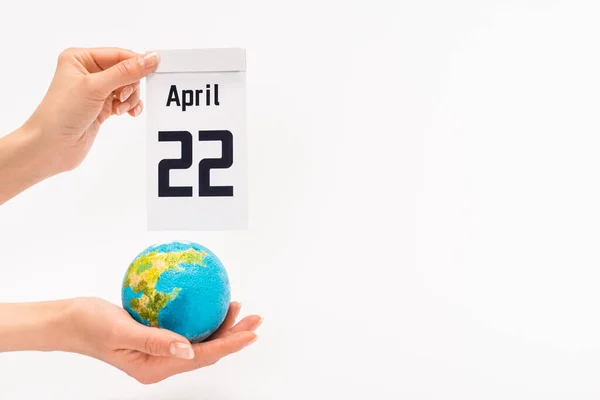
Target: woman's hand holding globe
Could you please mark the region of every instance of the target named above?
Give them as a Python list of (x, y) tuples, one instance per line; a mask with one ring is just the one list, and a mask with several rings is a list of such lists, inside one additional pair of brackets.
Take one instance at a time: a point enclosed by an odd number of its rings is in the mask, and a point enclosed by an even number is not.
[(231, 303), (225, 320), (214, 334), (202, 343), (192, 344), (184, 337), (168, 330), (144, 326), (136, 321), (122, 308), (98, 298), (77, 298), (66, 300), (36, 303), (0, 304), (0, 352), (15, 351), (61, 351), (82, 354), (105, 362), (123, 371), (143, 384), (155, 383), (177, 374), (212, 365), (227, 355), (237, 352), (255, 341), (257, 337), (254, 331), (260, 326), (261, 318), (256, 315), (247, 316), (235, 324), (241, 305), (235, 301)]
[(74, 335), (79, 342), (78, 352), (106, 362), (125, 372), (142, 383), (146, 384), (155, 383), (173, 375), (212, 365), (227, 355), (237, 352), (255, 341), (257, 337), (253, 331), (261, 324), (261, 318), (256, 315), (248, 316), (235, 324), (236, 319), (240, 311), (240, 304), (235, 302), (231, 303), (226, 319), (217, 331), (207, 340), (198, 344), (191, 344), (187, 339), (169, 330), (147, 327), (133, 320), (125, 310), (102, 300), (93, 298), (75, 300), (73, 309), (74, 323), (78, 328)]

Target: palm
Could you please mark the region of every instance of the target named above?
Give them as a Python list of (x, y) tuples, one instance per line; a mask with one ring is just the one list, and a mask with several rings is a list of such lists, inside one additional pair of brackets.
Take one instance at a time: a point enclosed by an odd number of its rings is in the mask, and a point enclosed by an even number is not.
[[(139, 329), (140, 324), (131, 318), (125, 310), (109, 303), (102, 301), (94, 312), (103, 322), (104, 329), (98, 333), (99, 337), (112, 338), (108, 343), (109, 349), (99, 358), (144, 383), (154, 383), (176, 374), (212, 365), (225, 355), (239, 350), (247, 344), (248, 338), (261, 322), (261, 318), (255, 315), (246, 317), (236, 324), (235, 322), (240, 310), (240, 303), (232, 303), (225, 320), (214, 334), (204, 342), (193, 345), (195, 356), (193, 360), (187, 360), (170, 357), (150, 355), (151, 351), (145, 352), (134, 349), (118, 338), (126, 336), (127, 331)], [(150, 342), (145, 346), (153, 346)]]

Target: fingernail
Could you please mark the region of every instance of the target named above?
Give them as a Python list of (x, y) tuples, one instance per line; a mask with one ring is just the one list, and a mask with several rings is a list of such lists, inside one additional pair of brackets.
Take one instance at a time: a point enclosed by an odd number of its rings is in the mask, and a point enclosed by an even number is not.
[(117, 115), (121, 115), (123, 114), (129, 110), (129, 106), (127, 103), (123, 103), (118, 106), (117, 107), (116, 111)]
[(134, 116), (136, 116), (137, 117), (140, 113), (142, 109), (141, 105), (138, 104), (134, 109)]
[(122, 102), (123, 102), (128, 99), (133, 92), (133, 87), (131, 86), (127, 86), (121, 91), (120, 100)]
[(173, 343), (170, 347), (170, 353), (175, 357), (183, 359), (187, 359), (189, 360), (194, 358), (194, 352), (192, 348), (192, 347), (187, 344), (183, 343)]
[(143, 67), (147, 69), (155, 67), (159, 62), (160, 57), (157, 52), (152, 52), (145, 54), (142, 60), (142, 63)]
[(263, 322), (263, 318), (262, 317), (257, 321), (256, 326), (256, 328), (254, 329), (256, 329), (261, 326), (262, 322)]

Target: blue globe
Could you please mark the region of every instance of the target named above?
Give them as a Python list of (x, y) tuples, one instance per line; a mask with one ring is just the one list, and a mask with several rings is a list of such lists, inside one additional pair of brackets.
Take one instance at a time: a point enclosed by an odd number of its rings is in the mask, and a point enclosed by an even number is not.
[(230, 286), (227, 273), (222, 263), (212, 251), (196, 243), (188, 242), (174, 241), (148, 247), (136, 257), (127, 269), (122, 286), (122, 305), (135, 320), (145, 325), (167, 329), (182, 335), (192, 342), (201, 342), (215, 332), (225, 319), (230, 303)]

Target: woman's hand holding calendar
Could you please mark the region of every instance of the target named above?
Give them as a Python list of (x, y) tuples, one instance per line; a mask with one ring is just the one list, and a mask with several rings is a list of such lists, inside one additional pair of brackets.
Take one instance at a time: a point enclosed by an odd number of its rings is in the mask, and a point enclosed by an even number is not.
[(87, 155), (103, 122), (113, 115), (128, 114), (135, 117), (143, 111), (143, 104), (140, 98), (140, 80), (157, 69), (159, 61), (158, 53), (141, 54), (118, 48), (98, 48), (94, 49), (68, 49), (59, 56), (55, 75), (44, 99), (29, 119), (16, 131), (0, 139), (0, 204), (33, 185), (53, 175), (76, 168)]

